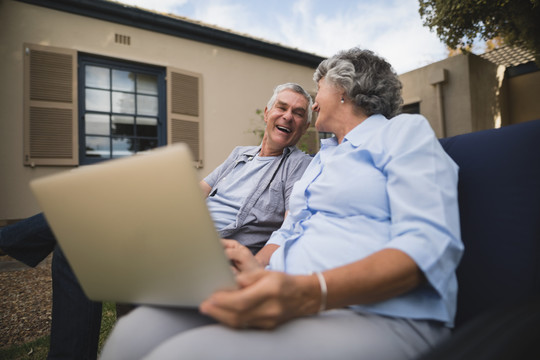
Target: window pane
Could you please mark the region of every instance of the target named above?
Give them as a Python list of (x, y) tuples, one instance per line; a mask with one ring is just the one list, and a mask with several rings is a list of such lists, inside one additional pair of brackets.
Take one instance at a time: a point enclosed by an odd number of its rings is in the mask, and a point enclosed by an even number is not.
[(157, 147), (158, 145), (157, 139), (140, 139), (139, 142), (139, 147), (138, 151), (144, 151), (152, 149)]
[(105, 89), (110, 89), (110, 72), (108, 68), (98, 67), (96, 66), (86, 65), (85, 70), (85, 75), (86, 87), (91, 87)]
[(103, 158), (110, 158), (110, 137), (102, 137), (86, 136), (86, 157)]
[(112, 134), (117, 135), (134, 136), (134, 117), (128, 116), (112, 116)]
[(113, 138), (112, 142), (113, 146), (113, 155), (112, 153), (113, 158), (121, 157), (126, 156), (132, 155), (135, 151), (136, 147), (135, 141), (134, 139), (120, 138)]
[(127, 71), (115, 70), (113, 68), (112, 75), (112, 88), (113, 90), (133, 92), (135, 91), (135, 73)]
[(163, 145), (166, 141), (165, 128), (166, 124), (165, 109), (165, 90), (165, 69), (141, 64), (135, 65), (116, 59), (107, 59), (81, 54), (78, 72), (83, 81), (81, 85), (84, 92), (80, 94), (82, 118), (79, 124), (80, 133), (85, 149), (80, 154), (81, 164), (88, 164), (114, 158), (127, 156)]
[(137, 95), (137, 114), (142, 115), (158, 116), (158, 98), (155, 96)]
[(157, 129), (158, 123), (157, 118), (147, 118), (137, 117), (137, 135), (139, 136), (150, 137), (157, 137)]
[(123, 93), (119, 92), (113, 92), (112, 94), (113, 108), (113, 112), (118, 113), (122, 113), (135, 114), (135, 96), (132, 94)]
[(85, 94), (85, 106), (87, 111), (95, 111), (110, 112), (110, 91), (100, 90), (86, 89)]
[(85, 114), (85, 130), (87, 134), (100, 135), (110, 135), (110, 128), (109, 117), (108, 115), (94, 114)]
[(142, 74), (138, 74), (137, 77), (137, 92), (140, 93), (148, 94), (153, 95), (157, 95), (158, 93), (157, 77), (153, 75)]

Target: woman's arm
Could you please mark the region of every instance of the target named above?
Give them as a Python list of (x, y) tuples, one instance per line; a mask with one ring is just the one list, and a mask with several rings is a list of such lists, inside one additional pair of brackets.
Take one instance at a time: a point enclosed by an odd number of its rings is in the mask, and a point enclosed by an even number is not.
[[(294, 276), (278, 272), (260, 270), (239, 274), (237, 279), (241, 289), (236, 291), (218, 292), (201, 304), (200, 311), (231, 327), (273, 328), (291, 319), (314, 314), (318, 312), (322, 300), (320, 283), (316, 275)], [(326, 301), (326, 308), (337, 308), (357, 304), (365, 304), (385, 300), (408, 292), (423, 282), (423, 275), (412, 259), (402, 251), (393, 249), (384, 249), (362, 260), (324, 272), (328, 293)]]
[(266, 244), (255, 256), (256, 260), (264, 267), (266, 267), (269, 263), (271, 255), (279, 248), (279, 245), (273, 244)]
[(212, 189), (210, 185), (209, 185), (203, 180), (202, 179), (199, 183), (200, 187), (202, 190), (203, 194), (205, 198), (210, 194), (211, 190)]
[(424, 275), (416, 264), (406, 253), (396, 249), (383, 249), (363, 259), (350, 264), (323, 272), (328, 287), (327, 308), (338, 308), (355, 304), (367, 304), (386, 300), (403, 294), (415, 288), (424, 281)]

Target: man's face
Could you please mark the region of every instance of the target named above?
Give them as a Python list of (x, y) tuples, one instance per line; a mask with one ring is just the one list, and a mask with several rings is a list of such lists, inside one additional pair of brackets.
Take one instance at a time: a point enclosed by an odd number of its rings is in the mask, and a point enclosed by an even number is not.
[(282, 149), (288, 146), (295, 145), (308, 128), (309, 124), (307, 123), (308, 101), (300, 94), (288, 89), (281, 91), (277, 96), (275, 102), (271, 109), (265, 108), (264, 119), (266, 123), (266, 137), (273, 147), (279, 147)]

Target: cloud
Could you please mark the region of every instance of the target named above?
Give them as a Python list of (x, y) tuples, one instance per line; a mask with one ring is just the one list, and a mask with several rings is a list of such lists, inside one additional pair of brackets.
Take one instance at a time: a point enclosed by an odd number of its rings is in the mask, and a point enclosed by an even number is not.
[(194, 18), (205, 22), (214, 25), (237, 31), (236, 29), (241, 29), (240, 32), (246, 32), (249, 28), (250, 19), (251, 15), (248, 8), (243, 3), (228, 3), (221, 1), (201, 1), (194, 7)]
[(171, 12), (184, 16), (284, 45), (323, 56), (330, 56), (338, 51), (356, 46), (371, 49), (388, 60), (400, 74), (439, 60), (446, 57), (446, 48), (428, 28), (422, 26), (422, 21), (418, 12), (418, 0), (347, 1), (309, 0), (278, 1), (256, 0), (245, 1), (229, 0), (125, 0), (125, 2), (160, 11)]
[[(302, 17), (280, 19), (282, 36), (287, 44), (328, 57), (340, 50), (356, 46), (371, 49), (388, 60), (396, 69), (399, 74), (438, 60), (445, 56), (445, 48), (433, 33), (423, 26), (417, 9), (416, 2), (397, 1), (383, 6), (379, 2), (359, 3), (353, 7), (338, 9), (332, 12), (311, 13), (312, 9), (307, 5), (303, 8)], [(307, 1), (298, 1), (296, 5), (303, 4)]]
[(153, 10), (166, 13), (175, 13), (175, 10), (180, 7), (187, 3), (190, 0), (124, 0), (116, 0), (122, 3), (140, 7), (146, 9)]

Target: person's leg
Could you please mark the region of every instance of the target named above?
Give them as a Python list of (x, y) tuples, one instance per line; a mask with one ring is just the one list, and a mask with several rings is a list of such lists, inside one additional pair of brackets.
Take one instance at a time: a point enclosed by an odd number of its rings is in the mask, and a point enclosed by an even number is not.
[(0, 248), (10, 256), (32, 267), (36, 266), (54, 250), (52, 265), (53, 295), (53, 302), (50, 347), (48, 359), (95, 359), (97, 355), (97, 350), (101, 320), (101, 303), (92, 302), (86, 297), (70, 267), (57, 244), (56, 240), (43, 214), (41, 213), (0, 229)]
[(49, 255), (53, 250), (56, 245), (56, 240), (43, 214), (41, 213), (0, 229), (0, 248), (8, 255), (20, 261), (29, 266), (34, 267)]
[(207, 317), (202, 315), (195, 309), (182, 309), (161, 307), (139, 306), (132, 311), (127, 315), (118, 320), (104, 347), (99, 360), (120, 360), (124, 359), (128, 360), (141, 359), (153, 349), (167, 339), (177, 334), (192, 328), (215, 323), (215, 321)]
[(87, 298), (60, 248), (57, 246), (54, 252), (52, 264), (53, 294), (53, 302), (50, 347), (48, 359), (96, 359), (102, 314), (102, 303), (94, 302)]
[(165, 360), (179, 358), (199, 359), (214, 358), (240, 360), (243, 359), (300, 359), (320, 360), (333, 359), (362, 359), (379, 360), (414, 359), (432, 346), (447, 333), (447, 329), (425, 322), (420, 322), (376, 316), (367, 314), (359, 314), (344, 309), (326, 312), (321, 315), (297, 319), (283, 325), (272, 331), (256, 330), (236, 330), (220, 325), (210, 325), (191, 330), (171, 338), (158, 347), (145, 358)]
[(449, 330), (438, 324), (428, 322), (394, 319), (366, 314), (358, 314), (346, 309), (325, 312), (321, 315), (297, 319), (283, 325), (273, 331), (257, 330), (235, 330), (214, 322), (207, 325), (201, 320), (206, 319), (194, 310), (188, 319), (186, 311), (142, 308), (136, 310), (125, 318), (114, 331), (105, 348), (103, 360), (112, 359), (175, 359), (180, 358), (193, 359), (197, 358), (244, 359), (393, 359), (412, 359), (433, 346), (449, 334)]

